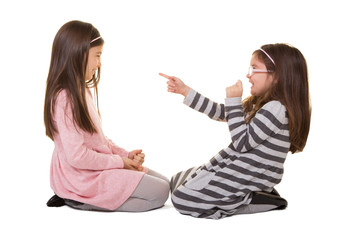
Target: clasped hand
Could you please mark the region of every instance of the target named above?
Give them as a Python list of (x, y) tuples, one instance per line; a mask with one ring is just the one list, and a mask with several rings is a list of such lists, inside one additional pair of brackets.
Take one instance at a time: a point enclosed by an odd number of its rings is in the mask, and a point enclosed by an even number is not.
[(145, 155), (146, 154), (142, 153), (142, 150), (134, 150), (130, 152), (129, 153), (128, 158), (124, 157), (122, 158), (124, 163), (124, 168), (127, 169), (141, 171), (143, 170), (143, 166), (142, 165), (144, 161)]

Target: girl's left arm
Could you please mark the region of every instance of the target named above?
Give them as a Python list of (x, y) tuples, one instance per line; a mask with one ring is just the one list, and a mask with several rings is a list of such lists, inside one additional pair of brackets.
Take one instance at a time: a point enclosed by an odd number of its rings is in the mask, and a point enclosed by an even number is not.
[(129, 152), (122, 148), (116, 145), (112, 140), (107, 137), (105, 137), (111, 150), (113, 153), (114, 154), (119, 155), (121, 157), (126, 157), (128, 158), (129, 156)]
[(183, 102), (186, 105), (195, 110), (205, 114), (210, 118), (217, 121), (225, 121), (225, 113), (224, 104), (220, 104), (215, 102), (204, 96), (192, 89), (190, 89), (189, 92), (185, 98)]
[(248, 125), (245, 121), (244, 110), (241, 101), (241, 97), (237, 97), (235, 98), (227, 98), (225, 101), (225, 113), (232, 140), (233, 147), (239, 152), (246, 152), (256, 147), (261, 144), (270, 137), (273, 136), (281, 130), (288, 129), (288, 121), (286, 115), (286, 108), (278, 101), (271, 101), (264, 105), (255, 115)]

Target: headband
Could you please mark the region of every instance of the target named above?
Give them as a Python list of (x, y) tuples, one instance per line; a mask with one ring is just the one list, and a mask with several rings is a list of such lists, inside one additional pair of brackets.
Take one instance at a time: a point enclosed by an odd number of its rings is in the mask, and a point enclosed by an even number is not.
[(91, 43), (101, 38), (101, 36), (98, 37), (90, 41), (90, 43)]
[(271, 61), (275, 66), (275, 62), (274, 61), (266, 51), (261, 48), (258, 50), (261, 50)]

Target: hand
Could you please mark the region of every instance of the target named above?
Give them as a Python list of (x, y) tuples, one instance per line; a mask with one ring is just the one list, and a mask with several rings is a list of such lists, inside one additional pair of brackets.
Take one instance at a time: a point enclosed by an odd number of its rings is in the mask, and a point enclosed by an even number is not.
[(142, 165), (144, 161), (145, 155), (146, 154), (142, 153), (142, 150), (134, 150), (130, 152), (129, 153), (128, 157), (131, 159), (136, 161)]
[(243, 88), (241, 80), (238, 80), (235, 84), (231, 86), (226, 88), (226, 96), (227, 98), (242, 97), (243, 92)]
[(190, 90), (190, 87), (189, 87), (182, 82), (183, 81), (178, 78), (173, 76), (169, 76), (165, 74), (161, 73), (159, 73), (159, 75), (168, 79), (169, 81), (167, 82), (168, 86), (168, 92), (170, 92), (180, 94), (186, 97)]
[(124, 169), (126, 169), (138, 171), (142, 171), (143, 169), (142, 165), (140, 163), (133, 159), (123, 157), (122, 159), (124, 163)]

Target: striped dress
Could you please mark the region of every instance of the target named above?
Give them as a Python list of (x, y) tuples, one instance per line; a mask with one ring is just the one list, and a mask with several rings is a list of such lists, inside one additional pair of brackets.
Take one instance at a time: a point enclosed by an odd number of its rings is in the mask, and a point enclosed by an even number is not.
[(276, 184), (280, 183), (283, 173), (283, 165), (290, 147), (287, 112), (285, 106), (278, 101), (271, 101), (267, 103), (258, 111), (249, 124), (246, 124), (241, 98), (225, 98), (225, 104), (217, 104), (192, 89), (184, 100), (185, 104), (194, 109), (207, 115), (212, 119), (227, 122), (231, 135), (231, 144), (222, 150), (204, 165), (181, 172), (173, 176), (171, 181), (172, 199), (173, 205), (180, 213), (193, 216), (193, 217), (219, 219), (224, 217), (242, 213), (242, 209), (250, 204), (252, 197), (252, 192), (259, 191), (271, 191)]

